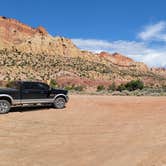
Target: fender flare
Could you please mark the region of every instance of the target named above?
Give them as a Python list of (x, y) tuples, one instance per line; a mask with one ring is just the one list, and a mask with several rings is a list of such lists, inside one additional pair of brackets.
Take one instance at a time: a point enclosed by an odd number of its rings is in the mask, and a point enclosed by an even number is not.
[(60, 97), (61, 96), (65, 98), (66, 102), (68, 101), (68, 96), (67, 96), (63, 94), (58, 94), (54, 97), (54, 101), (57, 97)]
[(3, 97), (9, 98), (11, 101), (11, 105), (13, 103), (13, 99), (12, 96), (5, 94), (0, 94), (0, 98)]

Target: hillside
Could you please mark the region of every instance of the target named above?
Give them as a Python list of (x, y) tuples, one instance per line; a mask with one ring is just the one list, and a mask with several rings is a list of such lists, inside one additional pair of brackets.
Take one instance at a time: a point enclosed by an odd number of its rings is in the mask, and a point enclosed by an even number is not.
[(166, 69), (152, 69), (148, 68), (145, 64), (140, 62), (136, 62), (129, 58), (118, 53), (111, 54), (104, 52), (97, 54), (87, 51), (81, 50), (74, 45), (71, 40), (66, 38), (60, 37), (54, 37), (49, 34), (43, 27), (33, 28), (18, 21), (14, 19), (9, 19), (5, 17), (0, 17), (0, 80), (2, 81), (6, 80), (7, 81), (15, 79), (41, 80), (44, 81), (55, 80), (62, 86), (73, 84), (83, 85), (87, 87), (93, 87), (100, 84), (109, 85), (113, 82), (117, 84), (135, 79), (140, 79), (145, 82), (145, 84), (153, 86), (161, 86), (166, 84)]

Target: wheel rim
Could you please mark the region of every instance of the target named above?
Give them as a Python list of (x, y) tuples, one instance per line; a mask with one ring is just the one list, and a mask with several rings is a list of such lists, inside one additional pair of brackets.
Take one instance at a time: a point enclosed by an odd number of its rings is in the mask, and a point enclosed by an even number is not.
[(4, 113), (8, 111), (8, 107), (9, 108), (7, 103), (5, 102), (0, 102), (0, 113)]
[(63, 108), (65, 105), (65, 100), (62, 98), (58, 98), (56, 101), (56, 107), (59, 108)]

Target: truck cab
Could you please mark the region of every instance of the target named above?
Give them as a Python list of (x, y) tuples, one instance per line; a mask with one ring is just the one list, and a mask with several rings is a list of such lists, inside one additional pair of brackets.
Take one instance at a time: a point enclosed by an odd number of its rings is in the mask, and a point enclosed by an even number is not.
[(9, 112), (11, 107), (14, 106), (24, 105), (31, 104), (29, 105), (38, 104), (51, 104), (56, 108), (61, 109), (65, 107), (65, 105), (68, 101), (68, 91), (66, 90), (60, 89), (56, 89), (52, 88), (48, 85), (44, 83), (40, 82), (24, 81), (14, 81), (9, 84), (7, 88), (0, 88), (0, 113), (7, 113)]

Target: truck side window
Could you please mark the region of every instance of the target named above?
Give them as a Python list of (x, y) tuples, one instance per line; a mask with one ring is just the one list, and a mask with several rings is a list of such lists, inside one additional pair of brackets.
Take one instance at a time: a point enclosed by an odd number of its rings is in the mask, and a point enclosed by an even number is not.
[(35, 90), (48, 90), (49, 88), (49, 86), (43, 83), (24, 83), (23, 86), (24, 89)]
[(39, 83), (38, 85), (38, 89), (44, 90), (48, 90), (49, 88), (49, 86), (43, 83)]
[(32, 87), (30, 83), (23, 83), (23, 89), (28, 89), (28, 90), (32, 89)]

